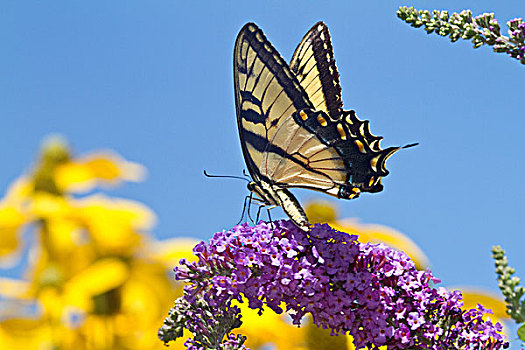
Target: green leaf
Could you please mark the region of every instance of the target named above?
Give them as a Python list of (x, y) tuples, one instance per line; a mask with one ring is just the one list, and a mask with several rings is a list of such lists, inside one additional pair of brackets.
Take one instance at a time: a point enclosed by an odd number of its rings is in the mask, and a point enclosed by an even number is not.
[(521, 341), (525, 341), (525, 324), (524, 324), (522, 325), (521, 325), (517, 332), (517, 334)]

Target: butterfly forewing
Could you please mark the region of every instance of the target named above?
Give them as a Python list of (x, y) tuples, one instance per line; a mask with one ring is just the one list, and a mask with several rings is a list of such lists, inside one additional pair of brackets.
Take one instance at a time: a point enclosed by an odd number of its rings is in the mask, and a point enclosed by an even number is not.
[(304, 89), (313, 105), (315, 110), (321, 110), (326, 112), (332, 119), (339, 115), (342, 109), (342, 96), (338, 73), (335, 61), (329, 32), (327, 26), (322, 22), (318, 22), (306, 34), (296, 49), (290, 63), (290, 67)]
[(252, 178), (260, 178), (259, 168), (263, 162), (263, 155), (268, 148), (268, 143), (285, 119), (297, 110), (312, 107), (307, 95), (303, 91), (294, 75), (279, 54), (268, 41), (260, 29), (252, 23), (248, 23), (241, 30), (237, 38), (234, 55), (234, 72), (237, 119), (243, 152)]

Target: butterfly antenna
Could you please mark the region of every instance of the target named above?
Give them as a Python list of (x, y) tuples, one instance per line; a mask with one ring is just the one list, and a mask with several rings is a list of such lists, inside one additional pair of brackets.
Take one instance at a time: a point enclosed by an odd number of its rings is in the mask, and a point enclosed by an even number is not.
[(214, 178), (232, 178), (239, 179), (249, 182), (251, 181), (243, 177), (238, 176), (222, 175), (212, 175), (207, 173), (205, 169), (204, 171), (204, 175), (207, 177)]
[(245, 169), (243, 169), (243, 174), (244, 176), (249, 178), (250, 180), (251, 178), (252, 177), (248, 174), (247, 174)]
[(412, 147), (419, 145), (419, 143), (411, 143), (413, 144), (408, 144), (404, 146), (400, 147), (400, 149), (404, 149)]

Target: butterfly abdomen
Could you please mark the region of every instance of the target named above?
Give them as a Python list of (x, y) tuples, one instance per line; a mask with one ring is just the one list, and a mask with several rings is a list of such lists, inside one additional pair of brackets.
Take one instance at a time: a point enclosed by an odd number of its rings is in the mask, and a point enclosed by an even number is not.
[(309, 223), (306, 215), (303, 209), (294, 195), (287, 189), (283, 188), (276, 189), (276, 193), (281, 203), (281, 206), (283, 210), (302, 231), (309, 232), (310, 230)]

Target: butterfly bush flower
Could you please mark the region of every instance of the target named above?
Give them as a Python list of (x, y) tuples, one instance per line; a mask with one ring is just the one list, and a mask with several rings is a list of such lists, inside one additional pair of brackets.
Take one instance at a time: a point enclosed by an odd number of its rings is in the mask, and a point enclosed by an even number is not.
[[(356, 348), (367, 347), (372, 350), (384, 345), (391, 349), (499, 349), (509, 347), (501, 333), (502, 325), (483, 319), (483, 314), (491, 311), (480, 306), (476, 309), (464, 310), (460, 292), (432, 287), (438, 281), (429, 270), (419, 272), (407, 255), (381, 244), (362, 244), (357, 241), (357, 236), (339, 232), (326, 225), (316, 224), (308, 236), (288, 220), (271, 223), (261, 223), (254, 227), (245, 224), (236, 226), (231, 230), (216, 233), (209, 243), (201, 242), (193, 250), (199, 261), (190, 263), (184, 260), (174, 269), (176, 279), (187, 282), (183, 299), (187, 305), (206, 303), (214, 318), (230, 308), (232, 300), (247, 300), (249, 307), (262, 311), (266, 306), (279, 314), (286, 310), (291, 316), (294, 324), (299, 326), (303, 317), (310, 313), (316, 326), (331, 329), (332, 334), (352, 334)], [(186, 326), (191, 319), (185, 318)]]
[(448, 36), (453, 43), (459, 39), (471, 40), (475, 48), (479, 48), (483, 45), (493, 46), (495, 52), (507, 53), (511, 57), (517, 59), (520, 63), (525, 64), (525, 24), (521, 18), (516, 18), (507, 22), (509, 36), (502, 35), (500, 26), (493, 13), (486, 13), (476, 16), (472, 16), (471, 10), (464, 10), (458, 13), (453, 12), (450, 16), (448, 11), (443, 11), (435, 10), (431, 13), (426, 10), (418, 10), (411, 7), (402, 6), (398, 9), (397, 16), (404, 21), (414, 27), (418, 28), (423, 26), (428, 35), (433, 32), (441, 36)]
[(214, 349), (229, 350), (239, 350), (246, 349), (243, 344), (246, 339), (246, 337), (229, 333), (232, 329), (239, 327), (241, 323), (240, 318), (240, 310), (236, 307), (227, 307), (224, 305), (220, 308), (211, 308), (203, 299), (197, 298), (190, 304), (186, 298), (180, 298), (175, 301), (175, 305), (170, 311), (168, 316), (164, 321), (164, 325), (159, 329), (158, 336), (166, 344), (171, 341), (183, 336), (183, 331), (185, 328), (189, 330), (194, 334), (194, 338), (189, 338), (184, 344), (188, 350)]
[(498, 285), (502, 293), (505, 298), (507, 313), (517, 324), (521, 324), (518, 330), (517, 334), (522, 342), (522, 347), (525, 347), (525, 300), (523, 297), (525, 294), (525, 287), (521, 283), (521, 279), (515, 275), (515, 269), (509, 266), (505, 250), (499, 246), (494, 246), (492, 249), (492, 256), (495, 261), (496, 273), (498, 277)]

